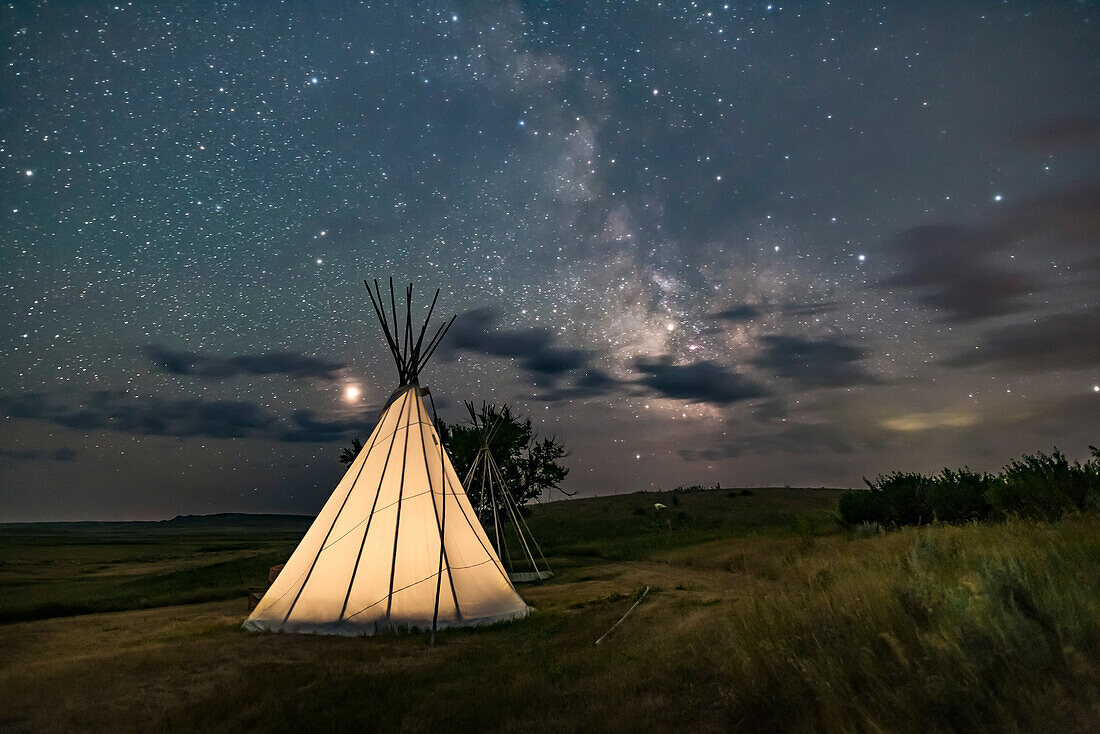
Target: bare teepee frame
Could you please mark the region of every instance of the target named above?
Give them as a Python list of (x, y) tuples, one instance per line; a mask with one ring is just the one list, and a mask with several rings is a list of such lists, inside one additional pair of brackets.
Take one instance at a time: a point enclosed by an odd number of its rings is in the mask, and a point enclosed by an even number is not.
[[(478, 451), (463, 483), (468, 495), (476, 485), (480, 492), (481, 503), (476, 510), (484, 525), (491, 515), (494, 532), (490, 539), (512, 582), (521, 582), (541, 580), (551, 577), (553, 573), (540, 547), (534, 538), (518, 504), (510, 491), (491, 450), (492, 440), (503, 423), (503, 414), (497, 413), (491, 424), (488, 419), (493, 413), (484, 406), (479, 416), (471, 402), (465, 403), (479, 441)], [(507, 544), (507, 531), (509, 522), (519, 543), (519, 560), (514, 558)]]

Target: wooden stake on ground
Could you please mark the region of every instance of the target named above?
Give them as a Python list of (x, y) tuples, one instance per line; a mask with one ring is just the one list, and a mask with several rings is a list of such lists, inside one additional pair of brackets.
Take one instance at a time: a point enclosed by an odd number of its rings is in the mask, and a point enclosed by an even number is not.
[(638, 606), (648, 593), (650, 589), (647, 585), (642, 594), (638, 599), (617, 622), (594, 643), (596, 646), (600, 645), (603, 640)]

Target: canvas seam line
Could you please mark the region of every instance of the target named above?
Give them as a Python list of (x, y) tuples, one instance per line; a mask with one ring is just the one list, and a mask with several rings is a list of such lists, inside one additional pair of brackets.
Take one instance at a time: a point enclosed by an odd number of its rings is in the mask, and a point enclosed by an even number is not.
[[(340, 614), (337, 621), (342, 620), (344, 616), (357, 573), (358, 567), (369, 531), (388, 466), (393, 447), (396, 442), (397, 428), (393, 433), (376, 490), (370, 514), (368, 517), (361, 544), (348, 584), (348, 588)], [(406, 406), (408, 402), (408, 393), (406, 393), (398, 413), (397, 420), (399, 425)]]
[[(355, 479), (350, 484), (348, 491), (337, 512), (330, 527), (322, 541), (321, 546), (310, 565), (308, 571), (304, 574), (304, 578), (291, 605), (283, 619), (283, 625), (287, 622), (307, 584), (321, 554), (325, 549), (325, 545), (351, 495), (353, 490), (365, 467), (371, 451), (378, 441), (377, 434), (371, 441)], [(282, 600), (293, 588), (293, 584), (287, 591), (274, 600), (270, 606)], [(383, 416), (379, 416), (378, 428), (381, 428)], [(302, 579), (301, 574), (295, 583)]]
[[(352, 614), (334, 623), (338, 624), (341, 622), (348, 621), (386, 600), (390, 595), (381, 598)], [(430, 580), (436, 577), (439, 573), (432, 573), (430, 575), (394, 590), (393, 593), (397, 593)], [(481, 566), (494, 561), (491, 557), (485, 560), (477, 563), (461, 566), (455, 566), (449, 568), (452, 570), (464, 570)]]
[[(439, 534), (440, 551), (437, 572), (438, 579), (434, 602), (433, 619), (433, 628), (438, 615), (440, 588), (444, 564), (447, 568), (449, 581), (456, 617), (462, 619), (462, 614), (459, 606), (453, 578), (450, 573), (450, 563), (445, 541), (445, 526), (446, 496), (445, 489), (441, 493), (443, 504), (443, 517), (441, 521), (439, 510), (436, 504), (425, 438), (423, 430), (421, 433), (421, 442), (427, 477), (428, 485), (432, 500), (433, 509)], [(441, 441), (434, 436), (434, 427), (432, 427), (433, 441), (438, 445), (441, 456), (441, 479), (445, 485), (445, 466), (442, 459), (444, 451)], [(418, 420), (422, 406), (422, 400), (417, 400)]]
[[(392, 608), (393, 589), (395, 579), (400, 527), (401, 509), (408, 455), (409, 431), (406, 430), (399, 486), (399, 492), (395, 525), (388, 598), (386, 613), (386, 618), (389, 619)], [(411, 424), (412, 413), (410, 409), (409, 419)]]

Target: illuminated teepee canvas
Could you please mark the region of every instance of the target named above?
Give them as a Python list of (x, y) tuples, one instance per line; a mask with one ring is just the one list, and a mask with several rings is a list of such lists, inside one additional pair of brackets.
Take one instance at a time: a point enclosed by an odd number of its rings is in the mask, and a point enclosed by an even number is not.
[(426, 345), (423, 341), (439, 291), (417, 336), (412, 328), (412, 286), (407, 287), (404, 335), (400, 344), (396, 301), (390, 281), (391, 311), (387, 313), (377, 281), (367, 289), (402, 381), (386, 404), (370, 437), (280, 573), (244, 625), (244, 629), (342, 635), (370, 635), (390, 629), (431, 629), (482, 624), (525, 616), (530, 610), (514, 589), (506, 571), (478, 519), (442, 445), (423, 397), (431, 394), (419, 385), (419, 375), (454, 319), (440, 326)]

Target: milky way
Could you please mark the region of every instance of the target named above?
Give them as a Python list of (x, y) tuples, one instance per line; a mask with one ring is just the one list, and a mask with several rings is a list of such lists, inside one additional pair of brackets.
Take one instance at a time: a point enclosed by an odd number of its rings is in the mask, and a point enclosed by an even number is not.
[(437, 315), (459, 314), (451, 334), (423, 375), (445, 419), (460, 420), (462, 400), (509, 402), (569, 448), (567, 488), (588, 495), (695, 484), (845, 486), (891, 469), (997, 468), (1021, 452), (1057, 446), (1076, 457), (1100, 439), (1100, 14), (1093, 3), (882, 3), (374, 3), (292, 4), (15, 3), (0, 9), (4, 53), (0, 77), (0, 377), (0, 519), (152, 518), (215, 511), (315, 512), (339, 479), (341, 446), (366, 434), (397, 380), (361, 281), (374, 277), (414, 283), (422, 314), (436, 286), (442, 289)]

